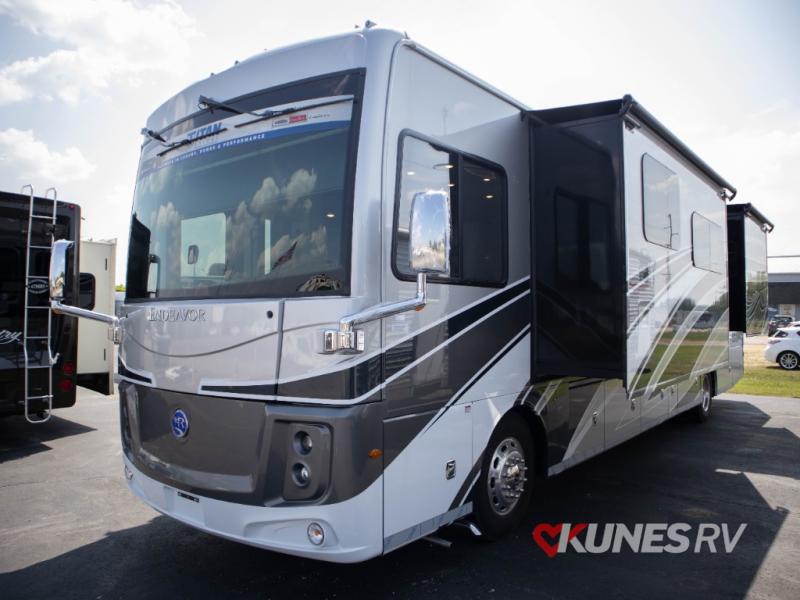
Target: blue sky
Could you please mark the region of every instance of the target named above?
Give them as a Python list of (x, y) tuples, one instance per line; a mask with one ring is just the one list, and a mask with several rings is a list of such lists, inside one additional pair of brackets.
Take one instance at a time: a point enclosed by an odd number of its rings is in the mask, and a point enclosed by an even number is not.
[[(151, 111), (184, 86), (262, 50), (349, 29), (367, 19), (408, 32), (412, 38), (535, 108), (611, 99), (630, 92), (740, 191), (737, 200), (753, 202), (778, 224), (770, 240), (770, 254), (800, 254), (798, 176), (800, 165), (800, 2), (790, 0), (662, 2), (635, 1), (424, 2), (303, 2), (299, 7), (283, 2), (69, 0), (0, 0), (0, 189), (13, 191), (31, 181), (39, 191), (57, 184), (60, 196), (83, 205), (84, 237), (120, 238), (118, 281), (122, 281), (128, 222), (140, 142), (139, 131)], [(800, 270), (800, 261), (771, 260), (770, 271)]]

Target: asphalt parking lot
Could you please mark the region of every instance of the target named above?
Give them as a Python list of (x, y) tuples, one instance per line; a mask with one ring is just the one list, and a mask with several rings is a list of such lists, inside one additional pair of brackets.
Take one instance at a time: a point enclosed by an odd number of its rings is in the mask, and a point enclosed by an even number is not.
[[(335, 565), (289, 557), (233, 543), (201, 533), (157, 514), (129, 494), (123, 480), (115, 400), (82, 390), (76, 407), (59, 411), (47, 425), (32, 427), (17, 418), (0, 421), (0, 596), (4, 598), (228, 597), (291, 598), (411, 597), (554, 598), (800, 598), (800, 400), (728, 395), (715, 399), (713, 418), (703, 426), (674, 420), (538, 486), (527, 522), (510, 538), (491, 544), (476, 541), (464, 528), (450, 527), (439, 534), (455, 543), (449, 550), (422, 540), (383, 557), (358, 565)], [(623, 548), (620, 553), (584, 554), (569, 552), (550, 558), (532, 542), (531, 532), (536, 523), (668, 523), (748, 525), (732, 553), (636, 554)]]

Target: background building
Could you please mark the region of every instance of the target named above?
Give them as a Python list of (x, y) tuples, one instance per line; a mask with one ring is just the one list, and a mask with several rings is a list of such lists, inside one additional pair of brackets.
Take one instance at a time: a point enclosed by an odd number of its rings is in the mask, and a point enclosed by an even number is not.
[(775, 314), (789, 315), (800, 320), (800, 273), (769, 273), (768, 280), (768, 292), (769, 312), (771, 316)]

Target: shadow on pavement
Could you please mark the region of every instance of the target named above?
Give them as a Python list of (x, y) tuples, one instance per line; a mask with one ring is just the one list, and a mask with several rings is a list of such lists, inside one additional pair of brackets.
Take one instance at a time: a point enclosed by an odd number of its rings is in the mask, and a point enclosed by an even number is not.
[[(450, 527), (439, 534), (456, 542), (450, 550), (421, 541), (363, 564), (335, 565), (285, 556), (214, 538), (160, 516), (142, 526), (109, 533), (104, 539), (0, 578), (4, 598), (77, 597), (150, 597), (154, 596), (300, 598), (404, 597), (581, 598), (739, 598), (744, 597), (787, 515), (786, 508), (772, 507), (743, 472), (800, 478), (800, 439), (788, 430), (764, 426), (770, 417), (751, 404), (717, 399), (713, 418), (703, 426), (673, 421), (538, 486), (530, 515), (516, 534), (492, 545), (472, 539), (462, 528)], [(596, 555), (570, 552), (549, 559), (530, 539), (533, 526), (542, 523), (686, 523), (726, 523), (734, 530), (744, 522), (748, 525), (733, 553), (636, 554), (629, 551)]]
[(45, 443), (53, 440), (95, 431), (93, 428), (59, 417), (54, 414), (48, 422), (35, 425), (27, 422), (23, 416), (14, 416), (0, 419), (0, 463), (11, 461), (52, 449)]

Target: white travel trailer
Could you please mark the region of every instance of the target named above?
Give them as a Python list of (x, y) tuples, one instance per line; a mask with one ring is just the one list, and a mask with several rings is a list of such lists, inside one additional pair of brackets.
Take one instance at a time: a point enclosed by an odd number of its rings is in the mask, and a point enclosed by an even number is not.
[(119, 390), (125, 473), (132, 492), (160, 512), (215, 535), (290, 554), (340, 562), (357, 562), (395, 549), (469, 515), (472, 530), (492, 539), (516, 527), (528, 507), (535, 476), (555, 474), (684, 411), (706, 419), (713, 395), (729, 388), (742, 373), (742, 333), (728, 330), (726, 261), (726, 202), (736, 191), (632, 99), (535, 112), (393, 30), (366, 29), (266, 52), (186, 88), (157, 109), (147, 121), (132, 215), (126, 302), (119, 320), (62, 305), (58, 275), (69, 243), (58, 245), (51, 272), (54, 308), (111, 323), (119, 343)]
[[(104, 240), (82, 239), (80, 243), (80, 293), (88, 299), (80, 305), (105, 313), (114, 313), (115, 286), (114, 281), (116, 250), (116, 239)], [(77, 384), (107, 395), (113, 393), (114, 355), (114, 344), (109, 338), (107, 328), (103, 324), (86, 319), (79, 321), (78, 352), (77, 368), (78, 372)]]

